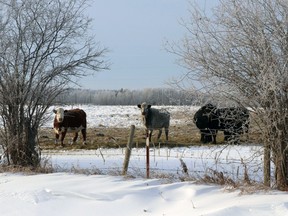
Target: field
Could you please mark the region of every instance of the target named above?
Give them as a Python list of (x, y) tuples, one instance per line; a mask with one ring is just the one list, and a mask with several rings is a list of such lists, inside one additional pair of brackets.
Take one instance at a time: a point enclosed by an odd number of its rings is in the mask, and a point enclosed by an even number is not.
[[(87, 133), (87, 145), (83, 147), (80, 134), (77, 144), (72, 146), (70, 143), (72, 139), (72, 134), (67, 134), (65, 140), (65, 149), (96, 149), (102, 147), (125, 147), (127, 144), (131, 125), (135, 125), (136, 127), (134, 139), (135, 146), (142, 147), (145, 145), (145, 131), (141, 121), (139, 108), (135, 106), (108, 106), (76, 105), (64, 107), (68, 109), (79, 107), (84, 109), (87, 113), (88, 128)], [(160, 142), (161, 146), (176, 147), (196, 145), (201, 145), (200, 140), (200, 134), (193, 122), (193, 116), (195, 112), (200, 107), (184, 106), (167, 106), (163, 107), (159, 106), (154, 106), (157, 108), (166, 108), (171, 114), (171, 124), (169, 134), (169, 142), (165, 144), (164, 134), (164, 130)], [(49, 149), (60, 148), (53, 143), (55, 139), (52, 127), (53, 119), (52, 110), (48, 121), (43, 126), (39, 138), (40, 145), (42, 149)], [(242, 136), (241, 139), (242, 143), (259, 143), (259, 136), (252, 123), (252, 127), (250, 130), (249, 138), (246, 136)], [(217, 138), (217, 143), (224, 144), (223, 133), (219, 131)], [(159, 146), (159, 143), (155, 143), (158, 131), (154, 131), (152, 140), (155, 145)]]
[[(56, 170), (61, 171), (71, 171), (80, 170), (85, 173), (117, 174), (121, 174), (123, 159), (124, 161), (125, 150), (130, 132), (131, 125), (135, 125), (136, 129), (134, 138), (132, 156), (130, 160), (129, 171), (132, 176), (138, 176), (145, 177), (145, 139), (145, 131), (140, 118), (140, 110), (135, 106), (100, 106), (78, 105), (80, 106), (66, 107), (67, 109), (79, 107), (83, 109), (87, 112), (88, 120), (88, 137), (86, 146), (82, 144), (81, 137), (77, 144), (69, 144), (73, 136), (68, 134), (64, 141), (64, 148), (59, 144), (55, 145), (53, 131), (51, 126), (53, 121), (53, 115), (49, 116), (49, 119), (43, 127), (39, 138), (42, 154), (50, 159), (57, 164)], [(241, 146), (228, 145), (223, 140), (223, 133), (220, 132), (217, 138), (217, 145), (208, 144), (202, 145), (200, 142), (200, 136), (199, 131), (195, 126), (192, 119), (195, 112), (200, 107), (184, 106), (166, 106), (165, 108), (171, 113), (170, 140), (166, 143), (163, 135), (159, 143), (155, 141), (158, 131), (154, 132), (153, 141), (150, 145), (151, 157), (151, 175), (154, 177), (164, 176), (174, 178), (187, 178), (180, 175), (181, 171), (180, 159), (185, 162), (190, 173), (188, 178), (193, 179), (205, 178), (207, 172), (214, 177), (219, 173), (224, 173), (227, 178), (235, 182), (243, 181), (245, 172), (248, 174), (251, 181), (261, 182), (263, 174), (260, 167), (262, 162), (261, 154), (262, 150), (255, 129), (251, 128), (252, 133), (248, 136), (244, 135), (241, 138)]]
[[(145, 141), (144, 129), (139, 118), (139, 109), (131, 106), (117, 106), (113, 107), (97, 106), (76, 106), (84, 109), (88, 115), (88, 143), (85, 147), (79, 141), (77, 145), (69, 145), (71, 135), (66, 138), (64, 148), (54, 144), (54, 137), (52, 129), (53, 111), (43, 126), (39, 138), (42, 150), (43, 167), (52, 168), (53, 173), (47, 174), (0, 173), (0, 214), (6, 216), (25, 215), (66, 215), (70, 216), (83, 215), (123, 215), (127, 216), (142, 215), (154, 216), (159, 215), (171, 216), (202, 215), (212, 216), (233, 215), (238, 216), (271, 215), (280, 216), (288, 214), (287, 193), (269, 189), (262, 186), (263, 176), (263, 149), (259, 142), (256, 130), (252, 127), (248, 138), (243, 136), (241, 145), (226, 145), (223, 141), (223, 135), (218, 136), (218, 145), (201, 145), (198, 131), (192, 122), (193, 114), (198, 107), (165, 107), (172, 113), (170, 140), (167, 145), (161, 144), (163, 148), (159, 148), (159, 143), (151, 144), (150, 153), (150, 178), (146, 180), (146, 153), (145, 148), (141, 148)], [(122, 176), (122, 169), (126, 148), (120, 148), (126, 145), (131, 125), (136, 125), (135, 137), (127, 175)], [(184, 170), (183, 162), (188, 170)]]

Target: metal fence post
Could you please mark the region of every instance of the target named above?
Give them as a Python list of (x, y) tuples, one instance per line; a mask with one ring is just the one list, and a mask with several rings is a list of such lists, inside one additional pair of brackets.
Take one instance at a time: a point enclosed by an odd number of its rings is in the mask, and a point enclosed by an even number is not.
[(150, 157), (149, 143), (150, 145), (149, 141), (150, 133), (151, 133), (149, 129), (146, 139), (146, 178), (149, 178), (150, 170), (150, 162), (149, 155)]

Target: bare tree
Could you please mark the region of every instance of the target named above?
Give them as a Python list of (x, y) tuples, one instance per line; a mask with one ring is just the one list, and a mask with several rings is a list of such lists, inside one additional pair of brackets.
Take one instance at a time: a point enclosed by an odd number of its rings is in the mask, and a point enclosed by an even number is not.
[(212, 92), (217, 92), (217, 97), (222, 97), (252, 108), (255, 112), (260, 122), (261, 130), (265, 148), (264, 153), (265, 160), (264, 165), (265, 172), (264, 183), (270, 186), (270, 161), (274, 162), (276, 169), (276, 184), (279, 189), (288, 190), (288, 89), (288, 18), (287, 14), (288, 8), (288, 2), (284, 0), (220, 0), (218, 6), (211, 11), (212, 15), (208, 14), (195, 4), (191, 4), (191, 18), (183, 24), (188, 31), (181, 43), (170, 44), (169, 51), (179, 55), (180, 62), (188, 71), (177, 84), (188, 82), (188, 86), (194, 83), (193, 88), (201, 91)]
[(4, 154), (9, 164), (25, 166), (37, 166), (41, 160), (37, 149), (38, 145), (36, 139), (39, 127), (43, 121), (44, 114), (55, 98), (58, 95), (66, 89), (68, 84), (72, 82), (77, 78), (87, 75), (87, 73), (108, 68), (103, 59), (106, 49), (101, 47), (88, 33), (92, 21), (84, 14), (88, 1), (86, 0), (0, 0), (0, 97), (0, 111), (3, 122), (1, 129), (1, 144), (4, 150)]

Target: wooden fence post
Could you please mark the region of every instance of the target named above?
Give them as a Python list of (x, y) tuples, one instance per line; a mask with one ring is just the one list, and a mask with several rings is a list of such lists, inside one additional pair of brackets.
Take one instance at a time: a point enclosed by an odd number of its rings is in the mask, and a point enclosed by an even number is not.
[(131, 125), (130, 134), (127, 145), (125, 153), (125, 157), (123, 165), (123, 168), (122, 175), (126, 175), (127, 173), (129, 163), (131, 152), (133, 141), (133, 139), (135, 131), (135, 125)]

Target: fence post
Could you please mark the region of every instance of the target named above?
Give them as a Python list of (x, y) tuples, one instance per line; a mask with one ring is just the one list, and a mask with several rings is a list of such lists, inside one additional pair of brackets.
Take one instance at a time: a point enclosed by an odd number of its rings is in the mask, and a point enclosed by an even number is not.
[(150, 168), (150, 161), (149, 157), (150, 153), (149, 146), (150, 143), (149, 142), (150, 132), (151, 134), (150, 129), (147, 134), (146, 141), (146, 178), (149, 178)]
[(128, 139), (127, 145), (125, 153), (125, 157), (123, 165), (122, 175), (126, 175), (127, 173), (129, 163), (131, 152), (133, 141), (133, 139), (135, 131), (135, 125), (131, 125), (130, 134), (130, 135)]

